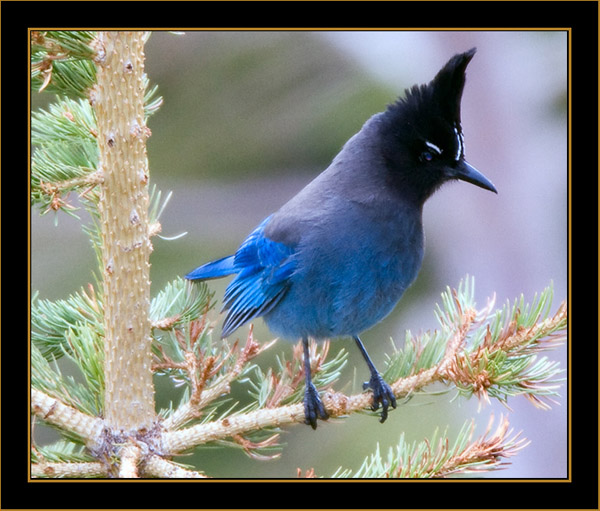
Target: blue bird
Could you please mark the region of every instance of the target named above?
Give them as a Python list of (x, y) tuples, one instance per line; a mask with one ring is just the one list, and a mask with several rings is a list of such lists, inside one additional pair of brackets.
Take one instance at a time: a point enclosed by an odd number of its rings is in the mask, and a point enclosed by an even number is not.
[(245, 240), (235, 254), (199, 267), (185, 276), (191, 280), (205, 280), (235, 274), (224, 295), (223, 310), (227, 312), (221, 337), (227, 337), (244, 324), (260, 316), (275, 335), (292, 340), (302, 339), (304, 352), (305, 388), (304, 402), (305, 422), (316, 429), (318, 418), (325, 420), (328, 414), (311, 379), (308, 339), (353, 337), (369, 368), (371, 378), (362, 386), (373, 393), (372, 410), (382, 409), (380, 422), (386, 421), (389, 406), (396, 408), (395, 396), (370, 359), (358, 335), (386, 317), (417, 276), (424, 254), (422, 215), (423, 204), (445, 181), (462, 180), (497, 193), (493, 183), (464, 160), (464, 141), (460, 118), (460, 106), (465, 80), (465, 69), (475, 53), (474, 48), (450, 59), (429, 84), (414, 86), (383, 112), (372, 116), (343, 147), (330, 166), (276, 212), (265, 219)]

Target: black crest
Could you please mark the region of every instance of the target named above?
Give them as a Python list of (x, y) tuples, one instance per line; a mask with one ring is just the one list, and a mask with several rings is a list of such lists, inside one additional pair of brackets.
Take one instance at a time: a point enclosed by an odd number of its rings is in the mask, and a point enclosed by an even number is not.
[(428, 86), (431, 90), (433, 102), (438, 106), (441, 115), (448, 120), (454, 121), (458, 127), (460, 124), (460, 107), (462, 95), (465, 83), (465, 74), (467, 66), (476, 52), (476, 48), (473, 48), (468, 51), (454, 56), (447, 63), (438, 73)]
[(460, 132), (460, 107), (465, 81), (465, 72), (467, 66), (476, 52), (476, 47), (452, 57), (438, 73), (430, 83), (422, 85), (416, 85), (405, 91), (405, 96), (389, 107), (390, 113), (401, 115), (410, 123), (417, 127), (425, 116), (428, 120), (434, 118), (444, 119), (450, 125), (456, 127)]

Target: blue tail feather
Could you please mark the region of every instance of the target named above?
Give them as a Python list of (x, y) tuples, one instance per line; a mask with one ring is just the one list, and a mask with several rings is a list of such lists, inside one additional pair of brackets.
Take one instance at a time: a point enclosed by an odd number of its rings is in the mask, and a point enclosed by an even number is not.
[(207, 263), (195, 269), (186, 275), (185, 278), (189, 280), (203, 280), (223, 277), (237, 272), (240, 270), (235, 268), (234, 260), (235, 256), (232, 255), (215, 261)]

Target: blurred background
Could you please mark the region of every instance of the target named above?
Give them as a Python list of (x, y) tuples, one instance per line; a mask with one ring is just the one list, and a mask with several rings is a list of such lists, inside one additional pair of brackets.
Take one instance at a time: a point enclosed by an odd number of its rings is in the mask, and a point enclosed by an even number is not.
[[(155, 238), (151, 273), (154, 294), (171, 280), (212, 259), (231, 254), (262, 219), (283, 204), (326, 167), (344, 143), (372, 115), (381, 111), (413, 84), (429, 82), (451, 56), (475, 46), (479, 49), (469, 66), (462, 104), (462, 119), (467, 159), (497, 185), (498, 196), (461, 182), (444, 186), (425, 205), (426, 259), (417, 281), (386, 320), (362, 336), (375, 364), (383, 369), (384, 353), (391, 351), (390, 338), (400, 347), (407, 329), (414, 334), (437, 327), (433, 310), (447, 284), (455, 287), (466, 274), (475, 276), (477, 304), (481, 307), (495, 292), (497, 306), (524, 294), (527, 300), (553, 282), (556, 307), (567, 295), (567, 32), (559, 31), (277, 32), (212, 32), (154, 33), (146, 46), (146, 71), (164, 99), (163, 108), (148, 121), (152, 132), (148, 148), (152, 184), (173, 196), (161, 219), (163, 236), (187, 235), (172, 242)], [(509, 415), (511, 426), (532, 442), (503, 469), (490, 477), (533, 478), (567, 477), (567, 382), (551, 411), (536, 410), (524, 397), (489, 405), (459, 398), (450, 403), (453, 393), (423, 395), (397, 408), (383, 426), (373, 417), (358, 414), (337, 423), (320, 423), (316, 431), (298, 424), (281, 434), (285, 447), (279, 459), (267, 462), (251, 460), (240, 450), (208, 448), (180, 460), (197, 465), (214, 477), (296, 477), (296, 469), (314, 468), (318, 476), (329, 476), (339, 467), (355, 469), (379, 445), (383, 454), (405, 433), (408, 443), (432, 437), (435, 428), (447, 428), (451, 439), (471, 417), (479, 424), (475, 434), (482, 434), (491, 416)], [(36, 210), (32, 214), (32, 288), (48, 299), (63, 298), (94, 280), (95, 256), (79, 222), (65, 215), (41, 217)], [(368, 372), (351, 340), (338, 340), (331, 349), (347, 348), (351, 358), (336, 389), (358, 393)], [(292, 345), (281, 341), (257, 362), (267, 368), (281, 350), (291, 357)], [(271, 336), (260, 319), (255, 326), (255, 339), (265, 343)], [(546, 354), (567, 369), (567, 348)], [(209, 282), (220, 300), (228, 280)], [(170, 399), (159, 390), (158, 407), (167, 407)], [(247, 326), (235, 333), (244, 340)], [(43, 100), (33, 97), (34, 109)]]

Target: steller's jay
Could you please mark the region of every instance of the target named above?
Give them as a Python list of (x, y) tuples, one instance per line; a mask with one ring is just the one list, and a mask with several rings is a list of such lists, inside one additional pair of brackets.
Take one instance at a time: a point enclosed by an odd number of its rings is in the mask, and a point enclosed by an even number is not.
[(235, 254), (200, 266), (185, 276), (191, 280), (204, 280), (237, 274), (225, 291), (223, 310), (228, 310), (222, 333), (223, 338), (260, 315), (275, 334), (291, 340), (302, 339), (304, 352), (305, 390), (304, 400), (305, 422), (316, 429), (317, 418), (327, 419), (328, 415), (311, 380), (308, 340), (348, 336), (354, 339), (370, 369), (370, 380), (362, 385), (373, 392), (372, 410), (382, 407), (380, 423), (386, 420), (389, 406), (396, 407), (395, 394), (376, 369), (358, 335), (382, 320), (392, 309), (417, 276), (423, 257), (422, 207), (427, 198), (446, 181), (462, 180), (497, 193), (493, 183), (464, 160), (464, 142), (460, 119), (460, 104), (465, 81), (465, 71), (476, 50), (474, 48), (450, 59), (430, 83), (405, 90), (405, 96), (380, 113), (371, 117), (343, 147), (330, 166), (276, 212), (269, 216), (247, 237)]

